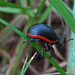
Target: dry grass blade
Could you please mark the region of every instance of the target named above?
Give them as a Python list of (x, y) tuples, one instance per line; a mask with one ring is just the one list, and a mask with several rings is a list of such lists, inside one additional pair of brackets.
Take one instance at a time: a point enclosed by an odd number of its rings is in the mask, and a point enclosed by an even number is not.
[(59, 58), (64, 61), (68, 61), (60, 54), (55, 45), (53, 45), (53, 47), (55, 51), (55, 55)]
[(7, 58), (10, 64), (12, 63), (10, 54), (8, 53), (4, 50), (0, 48), (0, 53)]
[(39, 73), (30, 63), (29, 68), (35, 75), (37, 74), (38, 75)]
[[(55, 73), (54, 73), (42, 74), (40, 75), (57, 75), (61, 73), (57, 72)], [(75, 72), (66, 72), (66, 74), (75, 75)]]
[[(52, 12), (54, 12), (61, 20), (62, 18), (55, 8), (53, 6)], [(45, 5), (48, 7), (50, 4), (51, 3), (47, 0), (46, 1)]]
[[(7, 27), (5, 27), (0, 33), (0, 42), (1, 46), (4, 45), (5, 41), (6, 43), (6, 38), (10, 35), (11, 35), (13, 31), (9, 28)], [(14, 18), (13, 18), (11, 22), (9, 23), (15, 27), (19, 26), (21, 22), (25, 19), (27, 19), (27, 16), (19, 15), (18, 15)]]
[(10, 75), (10, 72), (12, 68), (11, 65), (9, 65), (7, 70), (5, 74), (6, 75)]
[[(57, 70), (56, 69), (55, 67), (54, 67), (52, 67), (48, 69), (37, 75), (46, 74)], [(62, 67), (63, 67), (67, 65), (67, 62), (66, 63), (65, 61), (58, 64)]]

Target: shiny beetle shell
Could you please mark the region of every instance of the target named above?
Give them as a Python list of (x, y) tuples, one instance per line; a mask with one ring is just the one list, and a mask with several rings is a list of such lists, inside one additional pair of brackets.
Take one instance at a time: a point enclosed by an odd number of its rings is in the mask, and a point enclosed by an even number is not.
[(29, 28), (27, 32), (27, 36), (30, 38), (36, 39), (40, 39), (48, 43), (54, 44), (58, 42), (59, 42), (59, 38), (58, 37), (52, 28), (44, 24), (35, 24), (33, 25)]

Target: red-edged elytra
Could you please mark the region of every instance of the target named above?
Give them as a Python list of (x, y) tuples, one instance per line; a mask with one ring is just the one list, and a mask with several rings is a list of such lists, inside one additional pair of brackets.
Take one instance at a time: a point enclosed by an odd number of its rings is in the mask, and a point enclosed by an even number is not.
[(59, 39), (54, 30), (50, 27), (44, 24), (35, 24), (31, 26), (27, 31), (27, 35), (30, 39), (25, 41), (24, 43), (30, 41), (37, 41), (46, 43), (48, 47), (48, 50), (44, 49), (43, 51), (43, 55), (44, 55), (44, 51), (52, 51), (52, 53), (50, 57), (51, 58), (53, 56), (54, 52), (54, 50), (52, 46), (54, 44), (59, 44), (61, 47), (62, 45)]

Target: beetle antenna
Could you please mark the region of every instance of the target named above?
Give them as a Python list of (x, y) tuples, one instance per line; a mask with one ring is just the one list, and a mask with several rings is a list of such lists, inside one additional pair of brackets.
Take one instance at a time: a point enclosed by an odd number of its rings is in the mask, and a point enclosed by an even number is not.
[(68, 39), (65, 43), (71, 40), (74, 40), (74, 38), (70, 38), (72, 39)]
[(66, 32), (66, 26), (62, 34), (60, 41), (61, 43), (65, 40), (64, 39)]
[(68, 39), (66, 42), (61, 42), (60, 40), (60, 45), (62, 45), (66, 43), (71, 40), (74, 40), (74, 38), (70, 38), (72, 39)]

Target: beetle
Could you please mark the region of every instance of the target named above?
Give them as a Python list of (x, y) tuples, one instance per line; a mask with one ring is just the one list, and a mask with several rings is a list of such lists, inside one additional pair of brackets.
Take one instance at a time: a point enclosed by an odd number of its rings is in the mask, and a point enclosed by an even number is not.
[(26, 42), (22, 42), (25, 43), (31, 41), (36, 41), (43, 42), (47, 44), (48, 49), (44, 49), (42, 52), (43, 56), (44, 55), (44, 51), (48, 52), (46, 51), (52, 51), (52, 53), (50, 57), (48, 58), (51, 58), (54, 54), (55, 52), (52, 46), (54, 44), (58, 44), (61, 48), (62, 46), (62, 41), (59, 40), (59, 38), (55, 32), (52, 28), (44, 24), (35, 24), (31, 26), (27, 31), (27, 36), (31, 39), (24, 41)]

